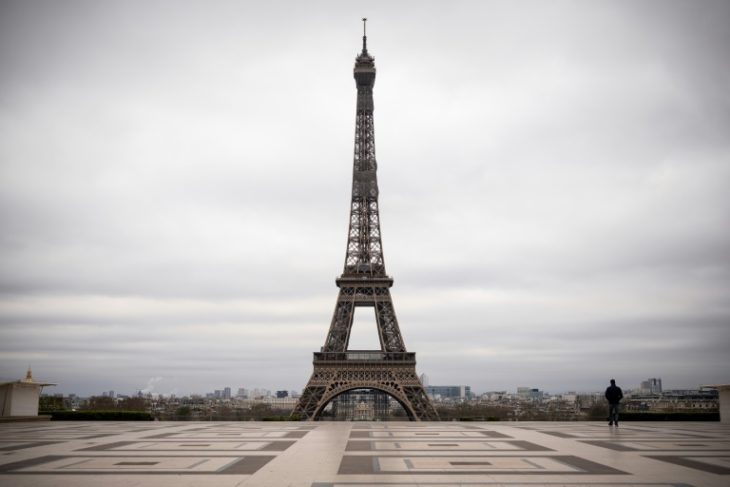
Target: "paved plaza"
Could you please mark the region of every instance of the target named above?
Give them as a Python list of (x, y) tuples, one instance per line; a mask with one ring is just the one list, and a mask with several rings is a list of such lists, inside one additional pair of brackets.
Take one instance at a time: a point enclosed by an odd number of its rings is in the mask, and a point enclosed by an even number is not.
[(525, 486), (529, 485), (697, 487), (730, 485), (730, 426), (717, 423), (623, 423), (619, 429), (595, 422), (554, 423), (446, 422), (422, 423), (176, 422), (21, 422), (0, 424), (0, 486), (299, 486), (304, 487), (407, 486)]

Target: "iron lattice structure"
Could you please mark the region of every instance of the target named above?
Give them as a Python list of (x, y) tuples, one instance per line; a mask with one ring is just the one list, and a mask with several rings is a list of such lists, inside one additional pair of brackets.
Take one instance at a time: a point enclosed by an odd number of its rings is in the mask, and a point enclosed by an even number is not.
[[(387, 393), (401, 404), (411, 420), (438, 420), (438, 416), (416, 373), (415, 353), (407, 352), (399, 328), (390, 292), (394, 280), (386, 274), (382, 246), (378, 202), (377, 165), (375, 155), (373, 89), (376, 71), (373, 58), (367, 51), (367, 39), (364, 32), (362, 52), (357, 56), (354, 69), (357, 92), (357, 99), (352, 193), (346, 255), (343, 274), (336, 280), (339, 292), (330, 328), (321, 352), (314, 353), (314, 371), (293, 413), (303, 419), (316, 420), (327, 404), (340, 394), (355, 389), (374, 389)], [(370, 351), (347, 351), (356, 307), (374, 307), (381, 349)]]

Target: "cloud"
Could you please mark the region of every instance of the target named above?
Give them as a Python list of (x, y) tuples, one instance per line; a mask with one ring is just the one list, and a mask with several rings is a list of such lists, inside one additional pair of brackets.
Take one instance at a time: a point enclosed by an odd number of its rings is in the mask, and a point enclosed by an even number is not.
[(158, 377), (153, 377), (148, 380), (146, 386), (142, 389), (140, 391), (141, 393), (146, 394), (151, 393), (155, 389), (155, 385), (159, 383), (159, 382), (163, 380), (163, 377), (162, 377), (156, 376)]
[[(332, 282), (343, 264), (350, 187), (355, 94), (350, 69), (359, 44), (359, 10), (343, 4), (265, 6), (234, 2), (133, 5), (76, 1), (61, 6), (6, 2), (0, 9), (0, 229), (0, 376), (22, 376), (30, 359), (37, 374), (60, 383), (59, 391), (88, 394), (110, 389), (131, 394), (156, 377), (149, 390), (199, 392), (230, 386), (300, 389), (308, 378), (311, 355), (324, 342), (337, 290)], [(729, 220), (730, 147), (726, 136), (730, 122), (727, 4), (708, 1), (700, 10), (680, 2), (587, 4), (583, 2), (464, 3), (375, 3), (370, 6), (369, 47), (379, 67), (375, 93), (381, 216), (387, 270), (396, 277), (393, 294), (404, 339), (434, 383), (469, 383), (475, 390), (510, 389), (522, 384), (559, 390), (599, 387), (611, 375), (629, 388), (649, 376), (662, 376), (667, 386), (688, 387), (727, 380), (730, 307)]]

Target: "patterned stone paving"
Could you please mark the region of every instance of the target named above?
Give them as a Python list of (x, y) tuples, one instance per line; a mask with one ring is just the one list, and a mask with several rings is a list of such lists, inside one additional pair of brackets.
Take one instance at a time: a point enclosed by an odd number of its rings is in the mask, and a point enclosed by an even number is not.
[(403, 423), (173, 422), (33, 422), (25, 423), (0, 423), (0, 486), (223, 486), (297, 486), (301, 487), (412, 486), (564, 486), (638, 486), (677, 487), (730, 486), (730, 426), (717, 423), (625, 423), (616, 429), (601, 423)]

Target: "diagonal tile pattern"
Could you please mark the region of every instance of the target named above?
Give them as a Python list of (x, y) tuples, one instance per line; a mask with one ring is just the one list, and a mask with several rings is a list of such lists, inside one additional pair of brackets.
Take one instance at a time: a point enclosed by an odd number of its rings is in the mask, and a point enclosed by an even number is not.
[(596, 486), (713, 487), (730, 485), (730, 427), (717, 423), (627, 423), (615, 429), (600, 423), (437, 423), (422, 423), (160, 422), (36, 422), (28, 423), (0, 423), (0, 486), (95, 486), (102, 483), (112, 486), (297, 486), (301, 487), (446, 486)]

